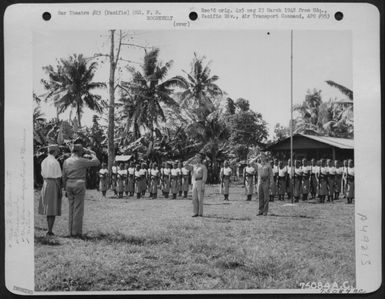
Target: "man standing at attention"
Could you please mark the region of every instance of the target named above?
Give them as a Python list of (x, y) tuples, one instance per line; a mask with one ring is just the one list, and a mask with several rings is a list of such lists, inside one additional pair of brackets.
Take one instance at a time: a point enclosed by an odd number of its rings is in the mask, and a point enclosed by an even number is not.
[(190, 171), (185, 167), (186, 165), (185, 161), (181, 170), (182, 178), (182, 186), (181, 186), (183, 193), (183, 198), (187, 198), (187, 196), (189, 188), (189, 183)]
[(260, 162), (255, 168), (257, 169), (257, 173), (259, 204), (259, 213), (256, 215), (262, 215), (266, 216), (268, 212), (269, 200), (269, 187), (273, 179), (273, 174), (271, 166), (267, 161), (265, 153), (261, 153), (260, 158)]
[(103, 162), (102, 164), (102, 168), (99, 171), (99, 189), (102, 193), (103, 197), (106, 197), (106, 194), (108, 182), (107, 183), (108, 177), (108, 171), (106, 163)]
[(39, 214), (47, 216), (47, 220), (48, 228), (47, 236), (53, 236), (54, 234), (52, 231), (55, 220), (55, 216), (61, 216), (61, 203), (62, 199), (61, 184), (61, 170), (59, 162), (57, 161), (55, 157), (58, 153), (58, 145), (50, 145), (48, 148), (48, 156), (42, 161), (41, 166), (41, 174), (44, 180), (43, 186), (41, 192), (41, 196), (39, 202)]
[[(191, 172), (192, 180), (192, 193), (193, 209), (193, 213), (194, 213), (192, 217), (203, 216), (203, 207), (204, 195), (205, 185), (207, 178), (207, 170), (206, 165), (202, 164), (203, 154), (198, 153), (196, 156), (188, 160), (185, 167), (187, 169)], [(196, 160), (194, 164), (192, 164), (192, 160)]]
[(224, 166), (220, 171), (220, 180), (222, 187), (222, 192), (224, 195), (224, 200), (229, 200), (229, 189), (232, 172), (231, 168), (229, 166), (229, 162), (227, 161), (224, 162)]
[(251, 164), (251, 160), (249, 160), (247, 165), (244, 169), (243, 173), (243, 177), (246, 195), (247, 195), (247, 201), (251, 201), (253, 192), (254, 192), (254, 179), (256, 172), (255, 174), (255, 169)]
[[(95, 152), (88, 150), (84, 150), (82, 144), (74, 144), (71, 157), (64, 161), (63, 166), (63, 182), (66, 189), (69, 205), (69, 232), (70, 236), (75, 237), (81, 236), (82, 232), (84, 209), (84, 199), (86, 191), (86, 169), (93, 166), (98, 166), (100, 163), (96, 156)], [(90, 160), (82, 156), (87, 153), (90, 157)]]

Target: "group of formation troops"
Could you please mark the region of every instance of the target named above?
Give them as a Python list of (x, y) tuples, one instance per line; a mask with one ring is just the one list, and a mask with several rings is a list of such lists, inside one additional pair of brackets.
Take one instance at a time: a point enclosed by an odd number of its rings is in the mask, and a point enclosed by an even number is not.
[[(284, 200), (286, 194), (288, 198), (293, 198), (294, 202), (298, 202), (301, 197), (303, 201), (318, 198), (320, 203), (331, 202), (338, 199), (342, 196), (347, 199), (347, 203), (352, 203), (354, 196), (354, 167), (352, 159), (341, 162), (337, 160), (323, 159), (317, 161), (313, 158), (309, 163), (306, 159), (300, 160), (295, 160), (293, 164), (293, 171), (291, 171), (290, 158), (285, 165), (283, 161), (275, 159), (270, 162), (271, 170), (271, 178), (269, 178), (269, 201), (279, 200)], [(182, 162), (171, 162), (163, 163), (160, 168), (156, 162), (147, 164), (145, 163), (137, 164), (130, 162), (112, 166), (112, 173), (109, 177), (105, 162), (99, 172), (100, 182), (100, 190), (105, 197), (107, 189), (111, 188), (117, 197), (130, 196), (143, 197), (148, 191), (150, 198), (156, 199), (160, 189), (164, 197), (168, 199), (171, 193), (173, 199), (180, 197), (187, 198), (189, 187), (191, 181), (189, 169), (183, 166)], [(257, 160), (257, 164), (250, 160), (248, 164), (243, 170), (243, 179), (246, 195), (246, 200), (251, 201), (255, 188), (258, 195), (258, 166), (261, 161)], [(220, 171), (220, 188), (225, 200), (229, 200), (231, 182), (234, 175), (234, 169), (226, 160)]]
[[(308, 163), (306, 159), (294, 161), (293, 168), (290, 159), (286, 166), (282, 161), (274, 160), (269, 162), (265, 153), (261, 153), (259, 157), (249, 160), (243, 171), (243, 177), (246, 194), (246, 200), (251, 201), (255, 188), (259, 201), (259, 210), (258, 215), (267, 215), (269, 203), (278, 195), (278, 200), (284, 200), (285, 194), (297, 202), (301, 197), (305, 201), (309, 198), (318, 198), (321, 203), (338, 199), (342, 193), (347, 199), (347, 203), (352, 203), (354, 196), (354, 167), (352, 159), (342, 162), (322, 159), (317, 162), (313, 159)], [(185, 162), (171, 162), (164, 163), (159, 167), (157, 163), (144, 164), (122, 163), (113, 166), (110, 175), (104, 162), (99, 172), (100, 183), (99, 189), (105, 197), (108, 188), (112, 189), (118, 197), (131, 196), (142, 197), (149, 193), (150, 198), (156, 199), (160, 189), (164, 197), (168, 199), (171, 193), (173, 199), (180, 197), (187, 198), (189, 187), (191, 182), (193, 210), (193, 217), (203, 216), (203, 202), (208, 172), (204, 162), (204, 155), (199, 153)], [(55, 216), (61, 216), (61, 207), (62, 195), (68, 198), (69, 212), (69, 234), (73, 237), (81, 236), (82, 232), (84, 209), (84, 200), (86, 192), (86, 174), (88, 168), (100, 166), (100, 162), (92, 150), (86, 149), (80, 144), (73, 144), (71, 157), (65, 160), (62, 169), (56, 158), (60, 152), (58, 145), (49, 145), (48, 150), (48, 156), (42, 162), (42, 175), (44, 181), (39, 202), (39, 213), (47, 216), (48, 229), (47, 236), (53, 236), (52, 230), (55, 220)], [(234, 172), (227, 160), (220, 170), (220, 188), (225, 200), (229, 200), (231, 182), (234, 177)]]
[[(345, 160), (341, 163), (339, 160), (323, 159), (318, 161), (311, 159), (310, 164), (306, 159), (300, 160), (295, 160), (292, 168), (290, 158), (285, 165), (283, 161), (275, 159), (270, 162), (271, 168), (268, 170), (267, 181), (269, 197), (269, 201), (273, 201), (276, 197), (280, 200), (284, 200), (285, 196), (297, 202), (302, 198), (302, 200), (314, 199), (318, 198), (320, 203), (331, 202), (338, 199), (342, 196), (347, 199), (347, 203), (352, 203), (354, 196), (354, 169), (353, 160)], [(243, 179), (247, 196), (246, 200), (251, 200), (254, 190), (254, 186), (264, 185), (263, 179), (258, 173), (259, 160), (256, 164), (251, 159), (243, 170)], [(228, 162), (225, 162), (220, 174), (221, 182), (221, 189), (224, 196), (224, 200), (228, 200), (230, 191), (230, 183), (233, 171)], [(261, 197), (260, 191), (257, 186), (257, 194)], [(265, 191), (263, 196), (267, 196)]]
[(108, 188), (113, 190), (116, 196), (120, 198), (124, 196), (135, 196), (138, 198), (145, 196), (148, 191), (150, 198), (156, 199), (158, 194), (158, 190), (161, 190), (165, 198), (169, 198), (171, 193), (173, 199), (177, 199), (177, 196), (187, 198), (190, 182), (190, 170), (180, 162), (169, 163), (171, 162), (163, 163), (160, 168), (156, 162), (147, 164), (130, 162), (131, 163), (121, 163), (117, 166), (115, 162), (110, 176), (104, 162), (99, 172), (99, 189), (105, 197)]

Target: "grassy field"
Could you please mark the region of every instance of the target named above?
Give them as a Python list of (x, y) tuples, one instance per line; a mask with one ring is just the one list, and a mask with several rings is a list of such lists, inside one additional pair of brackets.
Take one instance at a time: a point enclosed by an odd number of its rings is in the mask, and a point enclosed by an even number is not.
[[(229, 202), (224, 202), (216, 186), (206, 187), (206, 198), (203, 217), (192, 218), (192, 200), (115, 199), (110, 192), (107, 199), (100, 200), (100, 194), (88, 189), (85, 202), (84, 239), (71, 239), (67, 237), (68, 204), (67, 199), (63, 199), (62, 216), (57, 218), (54, 229), (55, 239), (46, 239), (46, 219), (35, 211), (35, 291), (173, 290), (299, 288), (301, 282), (342, 283), (347, 280), (351, 286), (355, 284), (354, 213), (354, 205), (347, 205), (342, 200), (332, 204), (298, 203), (294, 207), (278, 201), (270, 203), (270, 215), (256, 217), (258, 201), (245, 202), (243, 187), (232, 187)], [(37, 207), (38, 195), (36, 191), (35, 202)]]

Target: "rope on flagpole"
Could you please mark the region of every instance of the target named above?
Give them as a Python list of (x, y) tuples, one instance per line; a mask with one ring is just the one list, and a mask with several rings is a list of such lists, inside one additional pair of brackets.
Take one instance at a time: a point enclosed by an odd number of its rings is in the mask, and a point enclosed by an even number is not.
[[(291, 106), (290, 129), (290, 176), (290, 180), (292, 180), (293, 176), (293, 30), (291, 30), (291, 57), (290, 55), (291, 61)], [(294, 187), (292, 183), (290, 192), (291, 196), (291, 203), (293, 203), (293, 195)]]

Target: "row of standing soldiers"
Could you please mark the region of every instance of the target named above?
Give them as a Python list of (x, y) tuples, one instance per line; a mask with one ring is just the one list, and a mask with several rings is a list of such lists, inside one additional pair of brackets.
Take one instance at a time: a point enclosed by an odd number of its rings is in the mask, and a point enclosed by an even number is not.
[[(278, 196), (278, 200), (284, 200), (285, 193), (290, 198), (294, 197), (294, 201), (298, 202), (301, 196), (305, 202), (309, 197), (313, 199), (318, 197), (321, 203), (325, 202), (326, 198), (329, 203), (340, 198), (341, 193), (347, 199), (347, 203), (352, 203), (354, 196), (354, 169), (353, 160), (344, 160), (342, 164), (339, 160), (323, 159), (317, 161), (312, 158), (309, 164), (306, 159), (294, 161), (293, 170), (291, 170), (291, 163), (290, 158), (286, 166), (283, 161), (274, 159), (271, 163), (272, 174), (273, 178), (270, 183), (269, 193), (270, 195), (270, 201), (274, 201), (274, 197)], [(258, 174), (255, 166), (250, 161), (243, 171), (243, 177), (247, 199), (245, 200), (251, 200), (254, 190), (254, 185), (258, 185)], [(224, 195), (225, 200), (229, 200), (229, 189), (232, 172), (228, 162), (225, 162), (224, 166), (221, 170), (220, 174), (221, 184), (221, 191)]]
[(99, 172), (99, 189), (105, 197), (108, 188), (113, 190), (116, 196), (122, 198), (124, 193), (128, 196), (135, 196), (140, 199), (148, 191), (151, 198), (156, 199), (160, 188), (164, 197), (168, 198), (171, 192), (173, 199), (176, 199), (178, 195), (187, 198), (189, 186), (191, 180), (190, 176), (190, 172), (187, 168), (183, 167), (181, 162), (171, 163), (163, 163), (160, 168), (156, 162), (149, 164), (148, 167), (146, 163), (138, 164), (132, 162), (128, 163), (120, 163), (118, 167), (115, 162), (110, 175), (104, 162)]

